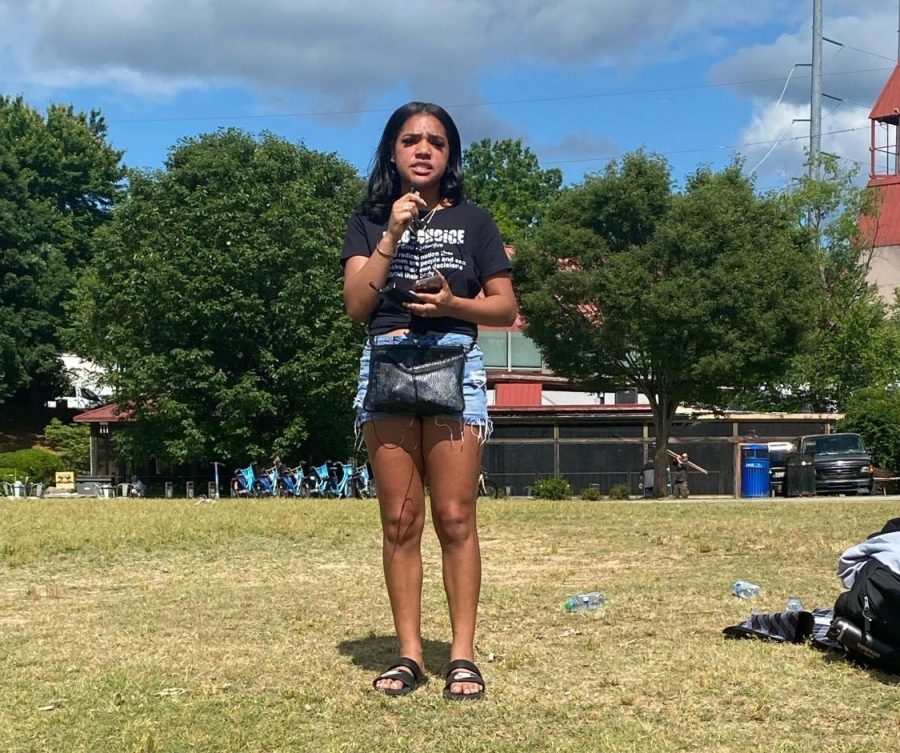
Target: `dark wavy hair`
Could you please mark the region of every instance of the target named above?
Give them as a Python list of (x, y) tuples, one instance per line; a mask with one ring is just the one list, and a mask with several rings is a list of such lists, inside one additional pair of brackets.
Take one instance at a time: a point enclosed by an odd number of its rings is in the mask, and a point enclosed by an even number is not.
[(441, 179), (440, 186), (441, 197), (456, 205), (463, 200), (462, 153), (460, 135), (454, 122), (446, 110), (436, 104), (414, 101), (407, 103), (395, 110), (388, 120), (370, 166), (366, 197), (360, 210), (372, 221), (381, 224), (387, 220), (393, 203), (402, 194), (399, 172), (392, 161), (394, 146), (402, 126), (411, 116), (423, 113), (434, 116), (442, 123), (447, 134), (449, 149), (447, 169)]

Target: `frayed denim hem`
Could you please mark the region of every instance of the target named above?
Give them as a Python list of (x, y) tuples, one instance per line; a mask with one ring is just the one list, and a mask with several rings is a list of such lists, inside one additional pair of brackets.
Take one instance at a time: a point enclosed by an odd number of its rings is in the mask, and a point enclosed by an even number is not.
[[(437, 426), (445, 426), (450, 431), (453, 422), (459, 422), (465, 426), (470, 426), (475, 429), (476, 439), (483, 446), (489, 439), (493, 432), (493, 423), (488, 417), (480, 416), (463, 416), (458, 418), (451, 416), (408, 417), (411, 427), (413, 421), (418, 420), (424, 421), (433, 420)], [(383, 419), (401, 417), (397, 415), (381, 413), (357, 412), (354, 424), (354, 433), (355, 437), (354, 446), (357, 452), (362, 448), (363, 440), (362, 426), (366, 423)], [(452, 431), (448, 436), (452, 440)]]

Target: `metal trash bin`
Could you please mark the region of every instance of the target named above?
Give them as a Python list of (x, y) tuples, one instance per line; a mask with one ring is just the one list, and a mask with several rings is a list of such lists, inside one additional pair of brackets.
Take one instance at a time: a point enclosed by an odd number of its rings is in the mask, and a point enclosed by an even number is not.
[(741, 446), (741, 496), (748, 498), (768, 497), (770, 484), (768, 446), (764, 444), (746, 444)]
[(784, 493), (786, 497), (805, 496), (815, 496), (816, 488), (814, 456), (810, 454), (792, 454), (786, 459), (784, 485)]
[(195, 491), (195, 485), (194, 481), (186, 481), (186, 498), (191, 499), (194, 497)]
[(164, 485), (164, 495), (166, 499), (171, 499), (174, 495), (174, 482), (170, 481), (166, 481)]
[(76, 491), (79, 496), (101, 497), (101, 487), (105, 485), (112, 485), (113, 477), (109, 476), (84, 476), (78, 475), (75, 480), (76, 484)]

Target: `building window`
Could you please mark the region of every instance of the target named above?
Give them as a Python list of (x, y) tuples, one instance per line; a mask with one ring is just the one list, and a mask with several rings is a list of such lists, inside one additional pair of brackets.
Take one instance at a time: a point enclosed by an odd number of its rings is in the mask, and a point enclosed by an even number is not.
[(486, 367), (491, 368), (509, 370), (543, 370), (543, 365), (540, 352), (534, 343), (521, 332), (507, 332), (488, 330), (479, 332), (478, 342), (484, 353)]
[(520, 332), (513, 332), (508, 334), (510, 335), (510, 367), (513, 369), (531, 369), (540, 370), (542, 367), (542, 361), (540, 352), (533, 341)]
[(508, 333), (503, 331), (480, 331), (478, 338), (478, 343), (484, 354), (485, 367), (489, 368), (508, 369)]

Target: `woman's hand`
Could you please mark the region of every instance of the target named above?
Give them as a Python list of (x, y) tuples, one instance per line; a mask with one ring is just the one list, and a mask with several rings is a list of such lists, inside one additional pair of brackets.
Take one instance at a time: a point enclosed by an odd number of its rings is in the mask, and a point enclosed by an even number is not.
[(406, 304), (406, 309), (420, 317), (450, 317), (480, 325), (496, 327), (509, 327), (515, 323), (518, 311), (509, 272), (505, 271), (492, 275), (483, 282), (483, 295), (472, 299), (461, 296), (454, 296), (443, 275), (441, 291), (429, 294), (418, 291), (414, 291), (423, 301), (419, 304)]
[(455, 298), (445, 278), (441, 273), (437, 272), (441, 282), (441, 289), (435, 292), (428, 293), (414, 289), (413, 292), (423, 301), (419, 303), (408, 303), (404, 305), (411, 313), (419, 317), (430, 318), (452, 315), (452, 308)]
[(416, 192), (411, 191), (398, 198), (393, 204), (386, 232), (387, 240), (395, 247), (414, 219), (419, 216), (420, 209), (427, 207), (425, 200)]

